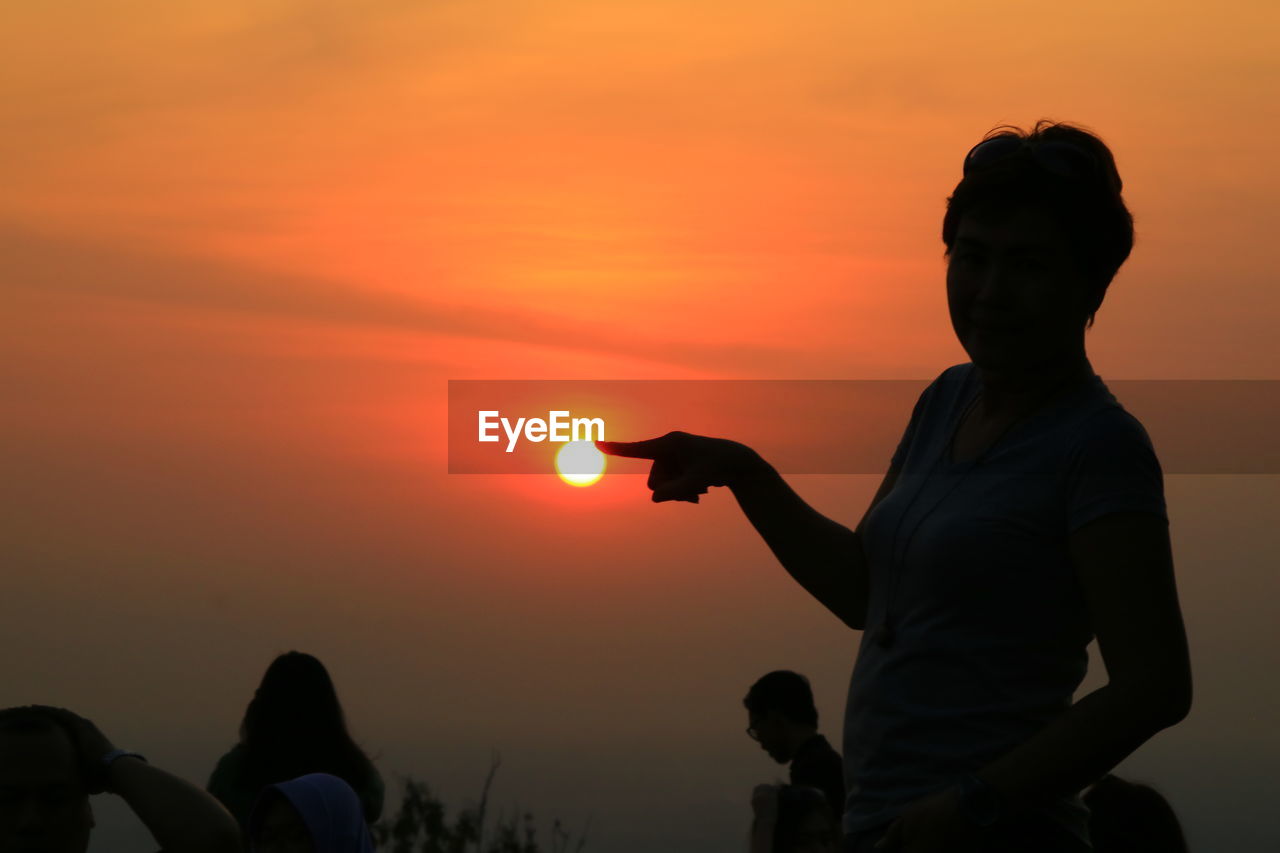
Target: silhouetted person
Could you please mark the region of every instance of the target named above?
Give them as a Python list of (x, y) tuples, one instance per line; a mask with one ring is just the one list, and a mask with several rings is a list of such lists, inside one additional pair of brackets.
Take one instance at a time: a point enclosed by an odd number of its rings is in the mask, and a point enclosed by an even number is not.
[(140, 755), (117, 749), (93, 723), (64, 709), (42, 706), (25, 706), (0, 710), (0, 851), (7, 853), (86, 853), (94, 820), (89, 796), (106, 792), (120, 796), (167, 853), (239, 853), (240, 832), (232, 816), (211, 796), (194, 785), (147, 763)]
[(311, 773), (328, 773), (343, 779), (359, 794), (367, 822), (374, 823), (381, 814), (385, 787), (374, 765), (351, 738), (332, 680), (321, 662), (309, 654), (292, 651), (276, 658), (270, 665), (247, 708), (240, 727), (240, 742), (221, 758), (209, 780), (208, 790), (220, 799), (246, 829), (253, 804), (264, 787)]
[(328, 774), (316, 773), (266, 787), (256, 802), (249, 821), (250, 852), (257, 853), (373, 853), (374, 847), (358, 795), (344, 780)]
[(779, 670), (766, 674), (753, 684), (743, 701), (748, 713), (748, 735), (760, 745), (772, 759), (781, 764), (790, 763), (789, 776), (793, 785), (817, 788), (827, 797), (832, 814), (840, 815), (844, 810), (845, 789), (841, 757), (818, 731), (818, 715), (810, 684), (803, 675), (788, 670)]
[(830, 808), (825, 794), (817, 788), (797, 785), (758, 785), (752, 795), (753, 820), (749, 847), (750, 853), (836, 853), (839, 849), (839, 823), (834, 812)]
[(1086, 791), (1082, 799), (1090, 811), (1089, 827), (1094, 853), (1189, 853), (1182, 829), (1174, 810), (1161, 794), (1149, 786), (1124, 780), (1108, 774)]
[[(1002, 127), (969, 150), (942, 222), (948, 307), (953, 328), (970, 361), (948, 367), (922, 392), (868, 511), (853, 530), (816, 512), (757, 452), (739, 442), (678, 432), (642, 442), (599, 442), (604, 452), (653, 460), (649, 483), (655, 501), (697, 501), (711, 486), (726, 486), (788, 573), (844, 623), (862, 634), (846, 704), (843, 748), (848, 797), (842, 820), (847, 851), (949, 850), (972, 842), (988, 853), (1079, 853), (1088, 850), (1087, 813), (1077, 794), (1161, 729), (1183, 720), (1192, 703), (1189, 659), (1175, 583), (1160, 464), (1143, 427), (1113, 397), (1086, 358), (1084, 340), (1109, 284), (1133, 247), (1133, 225), (1113, 156), (1098, 136), (1076, 126), (1040, 121), (1031, 133)], [(1072, 703), (1087, 667), (1087, 645), (1095, 635), (1108, 674), (1105, 686)]]

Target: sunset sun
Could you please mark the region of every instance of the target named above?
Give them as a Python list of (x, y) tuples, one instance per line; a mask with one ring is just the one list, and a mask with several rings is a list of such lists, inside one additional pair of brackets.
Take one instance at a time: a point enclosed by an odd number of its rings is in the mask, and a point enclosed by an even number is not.
[(604, 455), (595, 446), (593, 441), (568, 441), (557, 453), (555, 461), (557, 473), (567, 483), (574, 486), (583, 487), (594, 484), (603, 475), (606, 463)]

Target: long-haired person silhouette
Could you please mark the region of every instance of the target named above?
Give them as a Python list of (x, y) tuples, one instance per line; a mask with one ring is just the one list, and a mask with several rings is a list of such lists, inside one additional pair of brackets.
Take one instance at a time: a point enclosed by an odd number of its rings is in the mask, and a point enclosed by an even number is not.
[(312, 655), (293, 651), (278, 656), (268, 667), (243, 717), (238, 743), (220, 759), (206, 786), (236, 817), (246, 831), (254, 802), (265, 787), (312, 773), (327, 773), (346, 781), (360, 797), (367, 823), (375, 822), (382, 812), (384, 787), (380, 774), (350, 736), (333, 682), (323, 664)]
[[(653, 460), (649, 478), (653, 501), (697, 501), (711, 486), (726, 486), (789, 574), (848, 626), (863, 632), (849, 687), (844, 723), (844, 762), (848, 792), (842, 818), (845, 849), (922, 852), (965, 849), (1050, 853), (1088, 851), (1087, 813), (1077, 794), (1160, 730), (1183, 719), (1191, 705), (1191, 668), (1175, 583), (1160, 463), (1144, 429), (1116, 400), (1086, 358), (1084, 339), (1108, 287), (1133, 246), (1133, 226), (1112, 152), (1095, 134), (1077, 125), (1039, 121), (1031, 132), (1000, 126), (967, 152), (942, 222), (947, 298), (953, 329), (971, 361), (946, 368), (922, 393), (868, 510), (853, 530), (813, 510), (756, 451), (738, 442), (677, 432), (641, 442), (600, 442), (606, 453)], [(1107, 671), (1106, 685), (1073, 703), (1095, 636)]]

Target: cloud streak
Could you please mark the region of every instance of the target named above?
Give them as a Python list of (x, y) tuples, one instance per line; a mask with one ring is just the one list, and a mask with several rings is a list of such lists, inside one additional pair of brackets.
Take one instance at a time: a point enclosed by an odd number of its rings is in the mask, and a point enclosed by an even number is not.
[(342, 282), (264, 271), (223, 261), (134, 251), (73, 241), (13, 227), (0, 228), (0, 252), (9, 260), (6, 289), (137, 303), (171, 308), (346, 328), (359, 327), (433, 336), (463, 337), (578, 351), (590, 355), (632, 358), (667, 365), (737, 374), (757, 370), (776, 370), (780, 364), (799, 363), (804, 359), (779, 348), (739, 343), (724, 344), (672, 339), (669, 331), (651, 336), (635, 332), (624, 317), (600, 316), (585, 324), (581, 318), (518, 306), (504, 308), (422, 299), (363, 289)]

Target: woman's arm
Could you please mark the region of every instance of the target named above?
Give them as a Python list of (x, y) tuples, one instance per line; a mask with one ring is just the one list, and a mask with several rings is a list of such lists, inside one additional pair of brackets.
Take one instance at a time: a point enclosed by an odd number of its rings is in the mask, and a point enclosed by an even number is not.
[(136, 759), (125, 757), (112, 762), (108, 790), (122, 797), (137, 816), (147, 827), (166, 853), (238, 853), (241, 849), (240, 831), (237, 822), (213, 796), (180, 778)]
[(102, 759), (115, 750), (110, 740), (90, 721), (66, 709), (47, 707), (44, 711), (60, 722), (71, 737), (86, 769), (86, 783), (91, 794), (106, 790), (121, 797), (167, 853), (239, 853), (241, 846), (240, 831), (235, 819), (213, 796), (193, 784), (132, 756), (119, 757), (104, 768)]
[(768, 463), (758, 457), (758, 462), (729, 485), (743, 512), (789, 574), (807, 591), (852, 629), (861, 630), (865, 628), (869, 587), (869, 571), (860, 533), (866, 516), (893, 487), (898, 473), (895, 469), (887, 473), (857, 528), (852, 530), (821, 514), (804, 501)]
[[(1108, 514), (1081, 527), (1069, 537), (1069, 550), (1093, 619), (1096, 637), (1108, 675), (1108, 683), (1075, 703), (1069, 711), (1027, 741), (979, 771), (977, 776), (994, 789), (1003, 819), (1053, 797), (1074, 794), (1109, 771), (1160, 730), (1177, 723), (1189, 713), (1192, 694), (1188, 647), (1176, 590), (1167, 521), (1146, 511)], [(948, 841), (972, 831), (960, 815), (957, 793), (952, 789), (913, 803), (886, 836), (882, 850), (927, 851), (944, 850)]]
[(1008, 808), (1015, 811), (1044, 798), (1075, 793), (1106, 773), (1157, 732), (1184, 719), (1191, 707), (1192, 687), (1188, 647), (1177, 594), (1167, 522), (1156, 514), (1137, 512), (1109, 514), (1085, 525), (1069, 536), (1069, 550), (1094, 623), (1094, 629), (1109, 683), (1074, 704), (1069, 712), (1019, 747), (977, 774), (998, 791)]
[[(852, 530), (812, 509), (786, 482), (779, 473), (752, 449), (738, 442), (674, 431), (658, 438), (635, 442), (597, 442), (600, 449), (608, 454), (654, 460), (648, 481), (655, 502), (678, 500), (693, 502), (711, 486), (729, 486), (744, 513), (791, 576), (849, 627), (860, 630), (865, 626), (869, 582), (866, 558), (858, 530)], [(898, 470), (890, 468), (867, 512), (892, 489)]]

